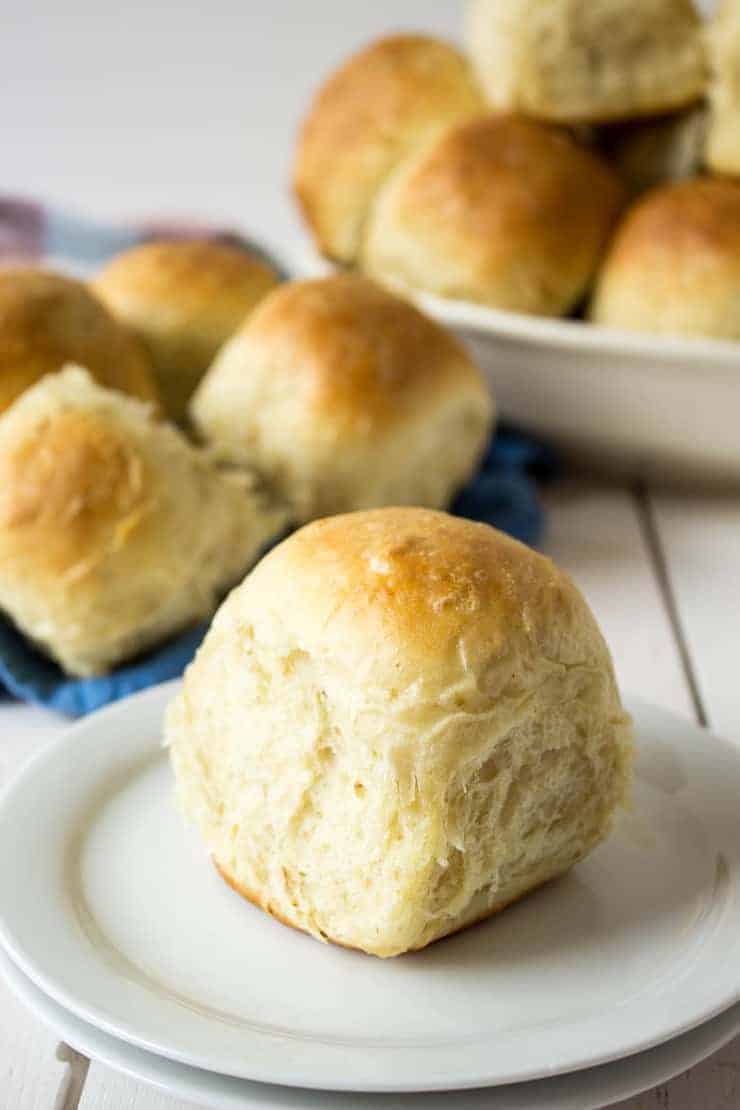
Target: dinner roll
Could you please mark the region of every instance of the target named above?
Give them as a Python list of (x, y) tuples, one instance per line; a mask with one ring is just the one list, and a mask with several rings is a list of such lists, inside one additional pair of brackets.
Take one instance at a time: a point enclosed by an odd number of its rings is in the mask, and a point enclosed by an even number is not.
[(158, 396), (145, 353), (138, 341), (119, 324), (82, 282), (59, 274), (33, 269), (0, 269), (0, 413), (9, 407), (19, 395), (46, 374), (57, 371), (67, 362), (83, 363), (100, 383), (146, 400), (157, 400)]
[(382, 39), (363, 49), (334, 73), (316, 95), (301, 132), (295, 160), (294, 181), (296, 194), (319, 248), (332, 258), (349, 263), (355, 259), (368, 210), (382, 181), (401, 159), (455, 122), (485, 110), (483, 98), (464, 55), (446, 43), (421, 35), (398, 35)]
[(232, 334), (258, 302), (278, 281), (276, 270), (244, 248), (211, 239), (151, 242), (139, 245), (116, 256), (98, 275), (93, 284), (98, 295), (116, 316), (138, 334), (148, 350), (169, 417), (179, 422), (185, 415), (189, 398), (223, 342)]
[(582, 596), (551, 561), (487, 526), (417, 508), (391, 508), (346, 515), (312, 523), (275, 548), (222, 605), (169, 713), (166, 729), (181, 808), (200, 828), (218, 871), (236, 890), (271, 914), (319, 938), (386, 957), (424, 946), (494, 913), (575, 864), (608, 834), (615, 809), (629, 790), (628, 720), (621, 708), (608, 649)]
[(222, 350), (195, 395), (190, 409), (194, 427), (227, 457), (250, 462), (293, 508), (296, 519), (304, 520), (352, 509), (396, 503), (444, 507), (475, 470), (491, 431), (493, 412), (491, 397), (476, 367), (453, 336), (410, 305), (359, 276), (341, 275), (284, 285), (270, 295)]
[(716, 16), (708, 31), (708, 39), (711, 74), (709, 87), (711, 110), (707, 149), (707, 161), (710, 168), (721, 173), (740, 175), (740, 0), (721, 0)]
[(700, 19), (691, 0), (472, 0), (468, 9), (467, 42), (478, 78), (494, 108), (564, 122), (599, 122), (660, 113), (686, 105), (701, 97), (705, 82), (705, 62)]
[(222, 590), (241, 576), (267, 539), (282, 526), (283, 512), (265, 510), (243, 475), (220, 472), (173, 427), (152, 421), (148, 406), (96, 385), (85, 370), (70, 368), (41, 380), (0, 417), (0, 609), (68, 673), (81, 676), (101, 673), (214, 610)]
[(568, 312), (585, 293), (617, 213), (622, 190), (612, 170), (558, 128), (517, 117), (492, 116), (459, 125), (399, 170), (380, 194), (370, 222), (362, 256), (363, 267), (379, 281), (403, 288), (416, 289), (520, 312), (553, 315)]
[(740, 340), (740, 182), (704, 177), (650, 191), (630, 209), (617, 233), (599, 279), (591, 311), (594, 322), (625, 329), (673, 334), (701, 335)]

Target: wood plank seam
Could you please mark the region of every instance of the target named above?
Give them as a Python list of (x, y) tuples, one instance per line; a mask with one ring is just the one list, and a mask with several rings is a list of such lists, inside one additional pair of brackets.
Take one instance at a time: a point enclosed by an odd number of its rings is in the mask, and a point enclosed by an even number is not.
[(80, 1053), (64, 1042), (57, 1044), (56, 1057), (59, 1061), (67, 1064), (67, 1071), (61, 1083), (55, 1102), (54, 1110), (78, 1110), (89, 1069), (90, 1061), (87, 1057)]
[(679, 611), (671, 579), (664, 547), (648, 490), (643, 482), (636, 482), (632, 489), (632, 493), (640, 526), (651, 558), (658, 587), (674, 637), (697, 721), (701, 727), (708, 727), (709, 719)]

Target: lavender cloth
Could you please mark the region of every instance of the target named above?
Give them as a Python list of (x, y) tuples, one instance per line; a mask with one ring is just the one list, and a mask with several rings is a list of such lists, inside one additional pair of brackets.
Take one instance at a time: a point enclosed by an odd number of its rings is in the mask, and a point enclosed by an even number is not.
[[(207, 623), (192, 627), (159, 647), (106, 676), (84, 679), (69, 679), (60, 668), (30, 645), (9, 622), (0, 617), (0, 694), (31, 702), (73, 717), (81, 716), (137, 691), (180, 675), (193, 657), (207, 629)], [(212, 237), (242, 244), (276, 264), (265, 250), (250, 240), (214, 227), (151, 222), (138, 225), (103, 225), (21, 199), (0, 197), (0, 265), (19, 263), (62, 266), (81, 274), (104, 263), (111, 255), (137, 243), (157, 238)], [(532, 545), (539, 541), (545, 523), (536, 482), (554, 475), (557, 460), (547, 446), (512, 428), (500, 426), (477, 475), (459, 495), (451, 510), (462, 517), (485, 521)]]
[(78, 216), (52, 206), (44, 206), (24, 199), (0, 196), (0, 265), (44, 265), (67, 268), (76, 273), (86, 273), (102, 265), (118, 252), (141, 243), (161, 239), (196, 239), (205, 237), (242, 246), (266, 260), (284, 278), (288, 277), (279, 261), (254, 240), (236, 233), (207, 223), (154, 220), (137, 223), (107, 224)]

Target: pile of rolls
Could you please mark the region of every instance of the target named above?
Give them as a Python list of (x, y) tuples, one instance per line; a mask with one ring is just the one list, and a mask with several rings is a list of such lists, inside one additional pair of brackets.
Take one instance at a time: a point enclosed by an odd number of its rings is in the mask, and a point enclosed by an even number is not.
[(295, 159), (294, 190), (318, 250), (337, 265), (355, 267), (403, 294), (429, 293), (516, 312), (552, 316), (579, 314), (601, 325), (640, 331), (740, 339), (740, 19), (740, 0), (723, 0), (712, 22), (705, 25), (689, 0), (471, 0), (467, 17), (467, 53), (429, 36), (404, 34), (378, 40), (349, 59), (318, 90), (301, 129)]
[[(387, 958), (416, 950), (491, 916), (579, 863), (608, 835), (631, 790), (631, 739), (607, 646), (582, 595), (550, 560), (488, 526), (440, 513), (475, 472), (493, 429), (494, 401), (476, 365), (456, 338), (395, 291), (419, 287), (528, 312), (569, 313), (588, 292), (626, 194), (613, 168), (566, 129), (522, 113), (487, 113), (485, 84), (453, 48), (418, 36), (380, 42), (351, 61), (322, 91), (305, 129), (299, 159), (299, 194), (323, 249), (335, 259), (368, 271), (281, 284), (273, 267), (241, 246), (204, 239), (145, 243), (116, 257), (87, 284), (51, 272), (11, 269), (0, 274), (0, 612), (70, 676), (104, 674), (194, 622), (216, 616), (167, 713), (166, 731), (181, 809), (199, 828), (215, 866), (232, 888), (280, 919), (318, 938)], [(688, 44), (680, 81), (628, 82), (633, 111), (684, 103), (702, 91)], [(512, 71), (506, 108), (517, 107), (521, 74)], [(547, 4), (566, 19), (580, 4)], [(532, 5), (499, 3), (513, 17)], [(583, 103), (567, 89), (563, 105)], [(275, 547), (282, 531), (303, 525)]]
[(329, 514), (393, 504), (444, 508), (475, 471), (493, 429), (494, 406), (488, 388), (460, 342), (420, 311), (360, 275), (279, 284), (276, 271), (243, 247), (205, 239), (145, 243), (119, 255), (88, 283), (46, 270), (0, 270), (0, 610), (24, 636), (72, 676), (103, 674), (214, 612), (224, 595), (288, 527)]

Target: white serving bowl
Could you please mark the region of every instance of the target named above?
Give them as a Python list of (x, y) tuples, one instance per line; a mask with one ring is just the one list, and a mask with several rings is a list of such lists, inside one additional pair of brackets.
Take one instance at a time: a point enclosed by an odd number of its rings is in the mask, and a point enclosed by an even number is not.
[[(578, 321), (522, 315), (420, 292), (412, 295), (419, 307), (464, 338), (492, 386), (500, 415), (560, 446), (567, 455), (615, 472), (684, 484), (696, 481), (740, 485), (740, 343), (721, 340), (676, 338), (621, 331)], [(297, 253), (293, 269), (305, 276), (329, 272), (333, 267), (309, 247)]]

